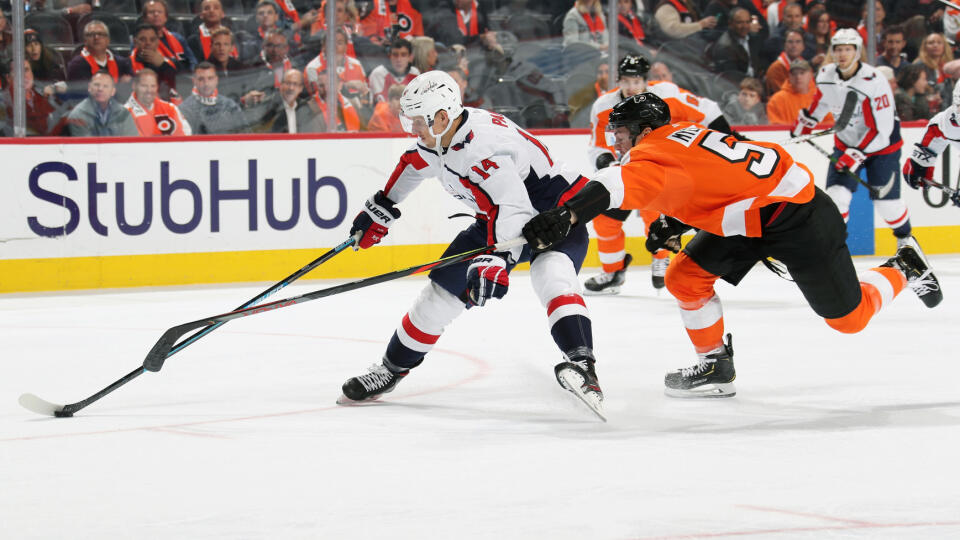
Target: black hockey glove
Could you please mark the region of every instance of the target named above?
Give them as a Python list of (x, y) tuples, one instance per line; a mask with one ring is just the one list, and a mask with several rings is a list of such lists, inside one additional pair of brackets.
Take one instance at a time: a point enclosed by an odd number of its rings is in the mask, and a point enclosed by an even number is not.
[(951, 200), (954, 205), (960, 207), (960, 190), (956, 191), (954, 191), (950, 197)]
[(387, 235), (389, 227), (400, 217), (401, 213), (399, 209), (395, 208), (393, 201), (386, 197), (383, 191), (378, 191), (375, 195), (365, 202), (363, 210), (355, 217), (350, 232), (350, 236), (359, 236), (355, 247), (366, 249), (378, 243)]
[(533, 250), (544, 250), (567, 237), (571, 228), (571, 211), (564, 205), (543, 212), (534, 217), (523, 226), (522, 233)]
[(919, 189), (925, 185), (925, 180), (932, 180), (937, 156), (932, 150), (919, 144), (915, 144), (911, 156), (905, 163), (902, 171), (905, 180), (910, 187), (915, 189)]
[(678, 253), (680, 248), (680, 236), (685, 232), (693, 228), (672, 217), (662, 215), (650, 225), (649, 232), (645, 244), (645, 248), (651, 253), (655, 253), (661, 249), (668, 249), (674, 253)]
[(609, 166), (616, 161), (614, 155), (610, 153), (604, 153), (597, 157), (595, 165), (598, 170), (603, 169)]

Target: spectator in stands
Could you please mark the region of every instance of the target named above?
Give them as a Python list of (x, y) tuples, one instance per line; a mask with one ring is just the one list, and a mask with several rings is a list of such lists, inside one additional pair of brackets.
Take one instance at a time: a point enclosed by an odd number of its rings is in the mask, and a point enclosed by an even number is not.
[(904, 24), (910, 19), (914, 17), (921, 17), (926, 27), (931, 28), (937, 27), (943, 18), (945, 9), (943, 4), (939, 1), (927, 0), (898, 0), (892, 4), (893, 11), (890, 20), (894, 23)]
[(378, 66), (371, 71), (369, 78), (370, 91), (378, 103), (386, 100), (390, 88), (395, 85), (406, 85), (421, 72), (413, 64), (413, 46), (407, 39), (397, 38), (389, 45), (388, 54), (389, 62)]
[(903, 51), (906, 44), (903, 27), (898, 25), (893, 25), (884, 30), (882, 45), (882, 51), (878, 56), (876, 62), (876, 66), (887, 66), (891, 68), (895, 74), (899, 74), (903, 67), (908, 64), (907, 56)]
[(762, 125), (767, 124), (767, 118), (762, 100), (763, 87), (758, 79), (747, 77), (740, 82), (739, 91), (735, 96), (731, 96), (723, 106), (723, 114), (732, 125)]
[(649, 81), (661, 81), (674, 82), (674, 78), (672, 72), (666, 64), (658, 61), (653, 63), (650, 68), (649, 75)]
[(915, 63), (923, 65), (926, 69), (928, 82), (941, 97), (943, 101), (949, 102), (952, 92), (952, 81), (948, 79), (942, 69), (944, 64), (953, 60), (953, 52), (947, 45), (943, 34), (934, 32), (927, 35), (922, 42)]
[(142, 6), (141, 15), (143, 23), (151, 26), (156, 30), (159, 37), (158, 50), (164, 57), (172, 61), (178, 71), (190, 72), (197, 63), (196, 59), (185, 38), (180, 34), (169, 30), (166, 26), (168, 19), (169, 11), (166, 0), (146, 0)]
[[(709, 41), (716, 41), (729, 27), (732, 8), (739, 7), (748, 11), (750, 22), (750, 34), (761, 39), (760, 43), (764, 43), (771, 35), (765, 19), (751, 0), (710, 0), (703, 12), (705, 16), (714, 16), (717, 20), (716, 26), (710, 30), (706, 30), (702, 33), (703, 37)], [(779, 46), (776, 50), (780, 50)]]
[[(213, 33), (220, 28), (226, 28), (224, 11), (220, 0), (203, 0), (200, 5), (200, 24), (194, 28), (193, 32), (188, 39), (189, 46), (197, 60), (209, 60), (212, 51)], [(235, 45), (229, 54), (235, 58), (239, 58), (239, 52)]]
[(618, 29), (619, 35), (628, 39), (630, 43), (639, 46), (643, 46), (646, 38), (645, 32), (641, 22), (635, 11), (636, 7), (633, 0), (617, 0), (618, 10)]
[(882, 74), (889, 84), (894, 95), (899, 88), (896, 80), (896, 76), (893, 69), (888, 66), (877, 66), (876, 68), (877, 72)]
[(960, 43), (960, 10), (954, 9), (948, 9), (943, 16), (943, 29), (945, 37), (953, 41), (954, 44)]
[(803, 13), (800, 4), (791, 2), (787, 4), (784, 9), (782, 21), (772, 31), (764, 46), (765, 55), (763, 59), (769, 63), (773, 63), (780, 51), (783, 51), (787, 30), (797, 30), (801, 32), (803, 45), (802, 56), (809, 61), (817, 54), (817, 44), (813, 35), (805, 31), (803, 25)]
[(597, 64), (596, 78), (593, 84), (586, 86), (574, 91), (567, 101), (570, 108), (570, 116), (573, 117), (580, 111), (586, 109), (588, 111), (596, 99), (608, 91), (610, 70), (608, 62), (601, 62)]
[(281, 11), (277, 4), (272, 0), (259, 0), (256, 5), (255, 10), (255, 18), (257, 25), (256, 31), (253, 36), (251, 48), (263, 50), (267, 35), (271, 32), (276, 32), (282, 34), (287, 41), (287, 52), (293, 51), (294, 56), (298, 50), (301, 42), (299, 33), (283, 29), (280, 25), (280, 15)]
[(410, 40), (415, 37), (424, 35), (424, 31), (421, 12), (412, 5), (410, 0), (386, 0), (386, 7), (390, 24), (391, 36)]
[(804, 50), (804, 43), (802, 30), (794, 29), (790, 29), (785, 34), (785, 39), (782, 52), (776, 59), (767, 69), (765, 76), (766, 89), (768, 95), (772, 95), (779, 90), (787, 79), (789, 75), (791, 63), (795, 60), (802, 59), (802, 54)]
[[(338, 81), (337, 104), (335, 117), (336, 123), (334, 131), (346, 131), (353, 132), (358, 131), (362, 128), (359, 113), (350, 101), (346, 99), (341, 91), (343, 83)], [(319, 109), (319, 113), (325, 120), (324, 124), (326, 127), (327, 110), (327, 106), (326, 102), (327, 92), (326, 88), (327, 78), (323, 72), (319, 74), (317, 88), (317, 92), (313, 94), (313, 104)]]
[(212, 32), (210, 48), (210, 56), (206, 60), (216, 68), (219, 77), (230, 76), (232, 72), (236, 72), (242, 70), (244, 66), (234, 54), (236, 50), (236, 44), (233, 34), (229, 28), (221, 27)]
[(685, 38), (703, 30), (713, 29), (717, 23), (717, 18), (710, 16), (701, 18), (692, 0), (659, 0), (654, 9), (654, 17), (661, 30), (671, 39), (680, 39)]
[(608, 36), (606, 30), (606, 24), (602, 6), (600, 0), (575, 0), (574, 5), (567, 13), (563, 20), (563, 46), (566, 47), (574, 43), (585, 43), (601, 50), (606, 50), (608, 46)]
[(304, 92), (304, 82), (303, 75), (299, 70), (291, 69), (284, 73), (279, 91), (274, 93), (267, 105), (265, 114), (254, 127), (255, 131), (278, 133), (317, 133), (325, 131), (325, 124), (316, 107), (312, 107), (308, 97)]
[(768, 120), (772, 124), (791, 125), (795, 122), (800, 110), (809, 107), (812, 103), (816, 90), (812, 68), (807, 60), (799, 59), (792, 62), (790, 68), (789, 77), (781, 89), (771, 96), (766, 108)]
[(739, 7), (731, 9), (730, 20), (730, 27), (714, 44), (709, 54), (717, 72), (738, 72), (744, 75), (759, 78), (763, 75), (763, 68), (760, 58), (761, 41), (759, 37), (751, 34), (751, 17), (748, 11)]
[(159, 33), (154, 26), (146, 24), (137, 25), (134, 34), (134, 47), (131, 52), (130, 61), (134, 74), (146, 68), (151, 70), (158, 78), (161, 87), (160, 95), (171, 100), (179, 100), (176, 87), (177, 64), (170, 58), (166, 57), (160, 50)]
[(194, 134), (214, 134), (237, 133), (244, 129), (244, 119), (243, 114), (239, 106), (233, 99), (219, 94), (218, 86), (219, 80), (215, 66), (205, 61), (197, 65), (193, 75), (193, 81), (194, 85), (190, 96), (185, 99), (180, 109), (191, 128)]
[[(351, 57), (346, 54), (347, 46), (347, 33), (341, 28), (337, 28), (335, 39), (335, 53), (336, 57), (335, 66), (343, 92), (359, 110), (366, 109), (372, 109), (373, 103), (368, 82), (361, 64), (356, 58)], [(327, 63), (324, 53), (322, 52), (308, 63), (304, 71), (308, 82), (307, 86), (312, 94), (316, 87), (319, 74), (327, 72)]]
[[(33, 74), (28, 60), (23, 63), (23, 84), (26, 108), (26, 135), (33, 136), (53, 134), (51, 130), (56, 123), (50, 118), (57, 108), (35, 87)], [(4, 87), (6, 113), (9, 120), (13, 118), (14, 63), (11, 61), (8, 65), (9, 69), (5, 76)]]
[(49, 9), (47, 6), (47, 0), (26, 0), (25, 4), (29, 12), (40, 12), (55, 13), (69, 19), (72, 24), (82, 15), (92, 12), (92, 6), (84, 1), (77, 2), (73, 5), (65, 7), (61, 9)]
[(263, 48), (250, 67), (248, 74), (252, 79), (245, 89), (241, 102), (244, 107), (257, 106), (265, 100), (269, 94), (280, 88), (284, 74), (289, 70), (298, 68), (293, 59), (288, 56), (289, 47), (287, 37), (281, 30), (275, 28), (267, 31), (263, 43)]
[(815, 54), (811, 61), (813, 68), (818, 69), (822, 65), (829, 50), (830, 43), (833, 32), (833, 24), (830, 16), (823, 5), (817, 4), (810, 8), (807, 14), (807, 24), (806, 29), (807, 33), (813, 36)]
[(462, 103), (466, 99), (468, 87), (468, 80), (466, 75), (463, 70), (457, 67), (452, 68), (447, 70), (446, 71), (457, 84), (459, 88)]
[(433, 70), (436, 66), (438, 57), (434, 39), (428, 36), (421, 36), (411, 39), (413, 50), (413, 65), (422, 73)]
[(8, 21), (2, 10), (0, 10), (0, 65), (7, 65), (12, 57), (12, 26)]
[(116, 55), (108, 49), (110, 38), (108, 27), (102, 22), (98, 20), (92, 20), (85, 25), (83, 31), (83, 40), (84, 44), (79, 53), (71, 59), (67, 66), (67, 78), (71, 81), (89, 81), (93, 74), (102, 70), (110, 74), (115, 84), (128, 81), (132, 78), (133, 72), (131, 61), (127, 57)]
[(367, 126), (368, 131), (377, 132), (404, 132), (399, 120), (400, 108), (400, 98), (405, 87), (403, 84), (394, 84), (388, 89), (388, 99), (377, 104), (373, 114)]
[(39, 33), (31, 28), (24, 31), (25, 49), (25, 57), (30, 64), (35, 81), (43, 88), (43, 94), (49, 96), (56, 92), (62, 93), (66, 91), (66, 85), (62, 83), (66, 78), (66, 73), (59, 54), (42, 44)]
[(108, 71), (98, 71), (91, 78), (88, 84), (88, 90), (89, 96), (79, 103), (68, 115), (67, 124), (69, 135), (74, 136), (135, 136), (139, 134), (133, 118), (129, 111), (115, 99), (116, 91), (115, 81)]
[(894, 94), (894, 100), (899, 118), (904, 121), (931, 119), (938, 112), (942, 101), (940, 95), (930, 87), (928, 79), (928, 71), (922, 64), (914, 63), (903, 67), (897, 78), (898, 89)]
[(380, 7), (384, 5), (382, 0), (355, 0), (355, 5), (357, 9), (358, 17), (357, 29), (359, 34), (365, 37), (375, 44), (383, 44), (387, 39), (391, 27), (390, 20), (385, 8), (381, 10)]
[(191, 135), (191, 126), (186, 121), (176, 105), (158, 98), (159, 88), (157, 74), (150, 67), (145, 67), (136, 73), (133, 80), (133, 92), (125, 106), (132, 116), (140, 136), (156, 136)]
[(496, 36), (489, 24), (485, 7), (474, 0), (451, 0), (449, 8), (438, 8), (443, 10), (436, 22), (428, 32), (439, 41), (448, 46), (458, 44), (470, 47), (477, 46), (485, 50), (497, 48)]
[[(886, 16), (886, 12), (883, 3), (879, 0), (874, 0), (875, 8), (875, 27), (874, 32), (876, 36), (882, 36), (884, 32), (884, 20)], [(866, 24), (868, 13), (869, 0), (863, 3), (863, 8), (861, 14), (861, 19), (856, 29), (861, 36), (864, 44), (867, 43), (869, 33)]]

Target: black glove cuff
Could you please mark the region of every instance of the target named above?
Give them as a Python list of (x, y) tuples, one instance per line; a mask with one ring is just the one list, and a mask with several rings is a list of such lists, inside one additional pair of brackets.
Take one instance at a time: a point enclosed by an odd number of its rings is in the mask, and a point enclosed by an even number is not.
[(604, 185), (595, 181), (590, 181), (573, 197), (563, 205), (576, 215), (578, 224), (584, 224), (592, 220), (598, 215), (610, 207), (610, 193)]
[(374, 195), (373, 199), (374, 203), (382, 207), (389, 212), (395, 218), (399, 218), (401, 214), (400, 210), (395, 207), (395, 203), (386, 196), (382, 190), (380, 190)]

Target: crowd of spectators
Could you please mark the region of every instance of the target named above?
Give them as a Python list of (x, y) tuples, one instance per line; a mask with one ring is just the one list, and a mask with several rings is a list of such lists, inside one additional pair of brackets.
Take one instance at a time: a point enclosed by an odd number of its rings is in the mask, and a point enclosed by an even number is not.
[[(11, 135), (14, 69), (23, 69), (28, 135), (78, 136), (351, 131), (398, 131), (399, 95), (416, 74), (435, 69), (448, 71), (460, 85), (465, 104), (497, 110), (527, 128), (586, 127), (591, 102), (616, 83), (609, 67), (608, 1), (616, 2), (617, 51), (644, 54), (651, 62), (650, 80), (670, 80), (689, 91), (718, 101), (732, 125), (790, 124), (814, 96), (816, 70), (829, 61), (830, 36), (840, 27), (856, 27), (866, 41), (866, 3), (833, 0), (103, 0), (0, 0), (0, 135)], [(871, 0), (876, 7), (877, 56), (864, 62), (883, 67), (895, 91), (895, 104), (902, 120), (926, 119), (949, 105), (960, 62), (953, 60), (960, 40), (960, 11), (935, 1)], [(327, 70), (331, 61), (339, 77), (334, 126), (327, 126)], [(25, 1), (25, 33), (12, 36), (9, 1)], [(22, 37), (27, 60), (22, 67), (12, 66), (12, 43)], [(335, 47), (332, 61), (324, 53), (327, 31), (334, 31)], [(335, 1), (332, 25), (326, 22), (326, 1)]]

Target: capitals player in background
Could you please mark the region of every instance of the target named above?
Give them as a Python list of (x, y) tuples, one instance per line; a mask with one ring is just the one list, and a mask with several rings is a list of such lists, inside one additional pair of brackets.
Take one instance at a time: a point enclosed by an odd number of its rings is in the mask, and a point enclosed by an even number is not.
[[(618, 65), (618, 88), (600, 96), (594, 103), (591, 110), (591, 134), (588, 152), (589, 159), (597, 171), (616, 164), (625, 152), (619, 152), (608, 138), (606, 130), (609, 115), (613, 107), (622, 100), (643, 92), (652, 92), (666, 101), (675, 120), (699, 123), (726, 133), (733, 132), (715, 101), (697, 96), (669, 81), (646, 81), (651, 64), (641, 55), (626, 55)], [(623, 223), (629, 216), (630, 210), (612, 209), (592, 220), (598, 240), (598, 250), (603, 272), (586, 281), (584, 285), (589, 294), (617, 294), (625, 280), (625, 272), (633, 257), (626, 253)], [(661, 250), (652, 255), (651, 275), (653, 286), (658, 289), (664, 288), (663, 277), (669, 263), (669, 251)], [(640, 212), (647, 230), (658, 215), (650, 212)]]
[(612, 111), (609, 121), (617, 140), (626, 139), (632, 147), (622, 166), (603, 169), (580, 191), (562, 205), (538, 215), (522, 229), (530, 245), (547, 247), (584, 227), (580, 225), (609, 208), (652, 210), (669, 217), (652, 226), (647, 243), (650, 250), (660, 247), (678, 248), (680, 235), (691, 226), (700, 230), (668, 267), (665, 286), (677, 300), (683, 323), (698, 355), (698, 364), (665, 375), (666, 394), (675, 397), (727, 397), (735, 395), (732, 339), (729, 333), (724, 344), (723, 310), (713, 284), (721, 278), (735, 285), (760, 261), (772, 256), (783, 263), (813, 310), (839, 332), (854, 333), (864, 329), (874, 315), (908, 285), (929, 308), (943, 300), (937, 280), (915, 248), (906, 244), (886, 263), (857, 274), (845, 243), (846, 227), (832, 200), (814, 184), (812, 173), (776, 143), (748, 142), (689, 122), (671, 123), (670, 111), (664, 101), (649, 92), (622, 101)]
[(816, 77), (817, 92), (809, 109), (802, 109), (792, 133), (795, 136), (811, 133), (820, 120), (832, 111), (837, 118), (849, 91), (856, 92), (858, 103), (848, 124), (835, 134), (834, 163), (828, 166), (825, 192), (833, 199), (846, 222), (849, 217), (850, 201), (859, 184), (855, 177), (862, 166), (865, 170), (867, 184), (880, 188), (893, 181), (890, 191), (878, 200), (873, 192), (874, 208), (892, 230), (898, 246), (911, 245), (922, 255), (919, 245), (913, 236), (908, 207), (900, 196), (900, 162), (902, 142), (900, 131), (900, 122), (895, 109), (893, 93), (886, 79), (873, 67), (861, 62), (862, 39), (856, 30), (847, 28), (837, 31), (831, 39), (830, 50), (834, 62), (822, 67)]
[[(405, 152), (383, 190), (372, 195), (354, 221), (351, 234), (359, 237), (358, 246), (365, 249), (379, 242), (402, 213), (397, 207), (425, 178), (437, 178), (448, 193), (465, 204), (478, 218), (455, 238), (445, 252), (444, 257), (520, 237), (522, 225), (539, 212), (563, 203), (587, 183), (587, 179), (559, 164), (540, 141), (500, 114), (462, 106), (459, 86), (448, 73), (433, 71), (419, 75), (407, 86), (401, 98), (401, 121), (406, 131), (418, 135), (418, 141)], [(519, 262), (531, 260), (530, 274), (533, 287), (545, 310), (551, 334), (565, 360), (554, 367), (558, 382), (567, 389), (571, 379), (577, 383), (576, 393), (598, 412), (603, 397), (595, 374), (591, 322), (583, 299), (577, 273), (587, 252), (588, 236), (583, 228), (549, 250), (533, 254), (527, 245), (431, 271), (430, 280), (396, 329), (379, 364), (373, 365), (366, 374), (349, 379), (343, 386), (344, 396), (355, 401), (368, 400), (391, 390), (415, 367), (419, 365), (443, 333), (444, 328), (469, 307), (482, 306), (492, 298), (502, 298), (508, 291), (510, 270)]]
[[(949, 144), (960, 145), (960, 85), (955, 85), (952, 96), (952, 106), (931, 118), (928, 123), (921, 141), (915, 145), (911, 156), (904, 165), (903, 172), (905, 180), (912, 188), (917, 189), (927, 185), (927, 181), (932, 181), (937, 159)], [(960, 206), (960, 190), (951, 193), (951, 200), (955, 205)]]

